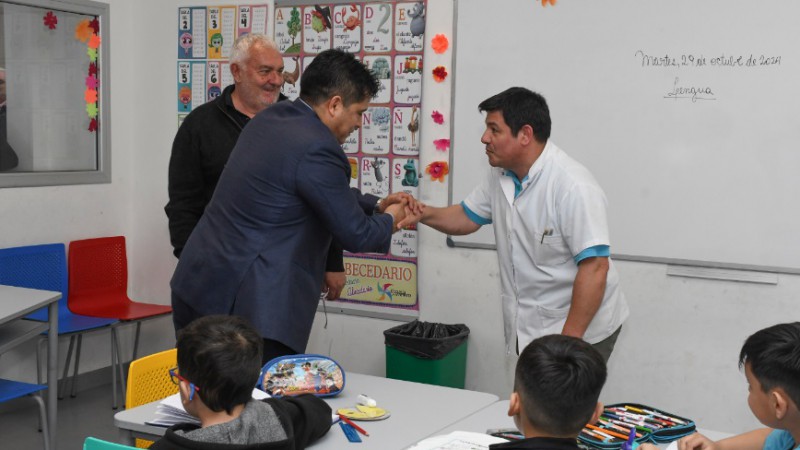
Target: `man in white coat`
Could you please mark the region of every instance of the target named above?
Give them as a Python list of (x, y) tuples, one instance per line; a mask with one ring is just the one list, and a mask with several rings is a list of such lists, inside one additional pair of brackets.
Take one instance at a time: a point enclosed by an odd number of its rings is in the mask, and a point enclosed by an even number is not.
[(475, 232), (483, 225), (493, 223), (500, 269), (507, 353), (517, 352), (537, 337), (548, 334), (562, 334), (581, 338), (592, 344), (608, 361), (621, 327), (630, 312), (618, 284), (618, 275), (611, 260), (605, 195), (589, 171), (549, 141), (551, 122), (546, 101), (542, 96), (525, 88), (513, 87), (484, 101), (479, 106), (479, 110), (486, 113), (486, 129), (480, 141), (485, 145), (490, 168), (482, 182), (462, 203), (443, 208), (425, 207), (421, 222), (444, 233), (462, 235)]

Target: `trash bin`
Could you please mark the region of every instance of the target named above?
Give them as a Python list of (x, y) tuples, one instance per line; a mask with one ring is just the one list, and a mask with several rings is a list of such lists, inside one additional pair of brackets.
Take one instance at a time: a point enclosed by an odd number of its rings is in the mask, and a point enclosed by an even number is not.
[(470, 330), (465, 324), (448, 325), (444, 324), (415, 321), (394, 327), (384, 331), (386, 352), (386, 377), (390, 378), (458, 388), (464, 388), (466, 369), (467, 340)]

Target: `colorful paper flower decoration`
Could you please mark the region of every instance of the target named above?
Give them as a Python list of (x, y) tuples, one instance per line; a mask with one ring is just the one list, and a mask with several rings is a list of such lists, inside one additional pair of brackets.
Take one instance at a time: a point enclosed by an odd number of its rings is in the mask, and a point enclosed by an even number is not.
[(91, 62), (96, 62), (97, 58), (97, 49), (91, 48), (87, 48), (87, 54)]
[(88, 131), (93, 132), (97, 131), (98, 125), (97, 119), (96, 118), (92, 118), (90, 121), (89, 128), (88, 126)]
[(99, 83), (95, 75), (90, 75), (85, 78), (85, 84), (87, 88), (92, 89), (97, 89)]
[(57, 17), (52, 11), (48, 11), (46, 15), (43, 17), (43, 21), (45, 26), (52, 30), (56, 29), (56, 28), (58, 21)]
[(87, 44), (89, 48), (96, 49), (100, 46), (101, 40), (101, 39), (98, 35), (94, 34), (89, 38), (88, 43), (89, 44)]
[(449, 172), (449, 167), (447, 162), (443, 161), (436, 161), (431, 163), (426, 167), (425, 172), (430, 175), (433, 181), (437, 181), (444, 182), (444, 178)]
[(433, 69), (433, 77), (436, 82), (443, 82), (446, 78), (448, 74), (444, 66), (437, 66), (437, 67)]
[(89, 24), (90, 28), (91, 27), (95, 34), (99, 34), (99, 22), (95, 17)]
[(86, 43), (91, 36), (93, 32), (92, 28), (90, 26), (90, 20), (86, 19), (79, 22), (76, 27), (74, 35), (76, 40)]
[(437, 150), (441, 151), (445, 151), (449, 150), (450, 146), (450, 139), (436, 139), (438, 140), (434, 140), (434, 144)]
[(555, 6), (556, 2), (556, 0), (542, 0), (541, 2), (543, 7), (547, 6), (548, 3), (553, 6)]
[(449, 45), (449, 40), (445, 35), (441, 34), (436, 34), (433, 38), (431, 42), (432, 47), (435, 53), (440, 54), (444, 53), (448, 49)]
[(88, 103), (86, 107), (86, 109), (87, 115), (91, 118), (96, 118), (98, 113), (98, 109), (96, 104), (94, 103)]
[(444, 117), (441, 113), (436, 110), (434, 110), (431, 115), (432, 118), (435, 123), (440, 125), (444, 123)]
[(86, 103), (96, 103), (97, 101), (97, 91), (93, 89), (86, 89), (85, 94), (85, 99)]
[(89, 76), (96, 76), (97, 74), (97, 65), (93, 62), (91, 63), (90, 63), (88, 71)]

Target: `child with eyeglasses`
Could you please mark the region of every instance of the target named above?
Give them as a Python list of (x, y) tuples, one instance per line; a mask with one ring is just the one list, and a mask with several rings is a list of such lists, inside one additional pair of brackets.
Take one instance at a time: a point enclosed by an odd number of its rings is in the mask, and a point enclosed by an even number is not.
[(199, 419), (202, 425), (180, 424), (169, 428), (163, 438), (151, 445), (152, 450), (215, 449), (266, 449), (275, 450), (302, 449), (323, 436), (330, 428), (332, 415), (330, 407), (323, 400), (311, 395), (253, 400), (252, 392), (261, 370), (262, 338), (243, 318), (232, 316), (205, 316), (194, 321), (180, 331), (177, 342), (178, 368), (170, 370), (170, 375), (178, 385), (182, 402), (186, 411)]

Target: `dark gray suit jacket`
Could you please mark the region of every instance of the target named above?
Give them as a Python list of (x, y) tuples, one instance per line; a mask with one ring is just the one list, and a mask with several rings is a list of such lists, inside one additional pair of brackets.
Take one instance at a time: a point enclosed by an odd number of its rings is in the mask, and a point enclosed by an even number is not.
[[(370, 215), (375, 202), (349, 187), (350, 164), (336, 139), (308, 106), (298, 100), (278, 103), (256, 115), (243, 130), (223, 172), (209, 205), (186, 245), (172, 279), (173, 308), (191, 308), (193, 315), (230, 314), (245, 317), (257, 328), (263, 337), (276, 340), (301, 353), (306, 347), (324, 276), (326, 256), (333, 237), (348, 251), (387, 253), (390, 247), (392, 218), (389, 214)], [(176, 316), (186, 313), (177, 309)]]

